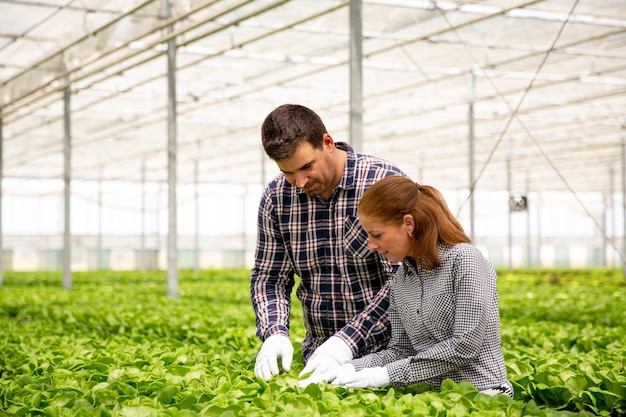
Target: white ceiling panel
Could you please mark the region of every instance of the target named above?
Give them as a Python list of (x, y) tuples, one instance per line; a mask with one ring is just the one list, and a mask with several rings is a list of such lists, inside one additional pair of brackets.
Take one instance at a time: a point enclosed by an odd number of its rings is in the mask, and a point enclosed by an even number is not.
[[(335, 141), (349, 141), (350, 78), (349, 67), (349, 1), (318, 0), (172, 0), (169, 17), (165, 1), (48, 1), (0, 0), (0, 105), (2, 109), (4, 150), (3, 173), (6, 177), (63, 178), (63, 91), (69, 87), (70, 95), (73, 176), (77, 179), (167, 180), (167, 44), (176, 42), (178, 173), (180, 181), (194, 181), (197, 161), (199, 181), (229, 184), (261, 184), (275, 174), (276, 168), (263, 154), (260, 144), (260, 125), (270, 110), (283, 103), (301, 103), (319, 112)], [(364, 0), (362, 4), (363, 62), (363, 150), (394, 161), (413, 176), (440, 188), (465, 189), (469, 187), (470, 129), (474, 138), (476, 189), (505, 189), (508, 166), (513, 177), (531, 190), (607, 191), (619, 183), (622, 144), (626, 139), (626, 3), (622, 0), (492, 0), (486, 1)]]

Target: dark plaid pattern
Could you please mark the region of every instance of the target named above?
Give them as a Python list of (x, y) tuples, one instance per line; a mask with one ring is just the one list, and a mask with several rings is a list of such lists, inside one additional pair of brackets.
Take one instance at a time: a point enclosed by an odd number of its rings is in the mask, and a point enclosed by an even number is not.
[(355, 216), (358, 202), (364, 191), (377, 180), (390, 175), (404, 175), (399, 169), (379, 158), (355, 153), (346, 143), (337, 142), (336, 147), (347, 151), (347, 160), (341, 180), (328, 201), (318, 197), (312, 197), (287, 182), (281, 172), (265, 189), (258, 212), (258, 231), (255, 262), (251, 275), (251, 299), (256, 314), (257, 336), (263, 340), (276, 333), (289, 334), (290, 296), (296, 274), (302, 279), (296, 293), (303, 305), (306, 334), (302, 346), (305, 359), (323, 342), (338, 331), (354, 351), (379, 349), (387, 343), (390, 333), (386, 311), (388, 306), (388, 294), (384, 286), (393, 273), (393, 266), (379, 254), (370, 252), (367, 246), (367, 235)]

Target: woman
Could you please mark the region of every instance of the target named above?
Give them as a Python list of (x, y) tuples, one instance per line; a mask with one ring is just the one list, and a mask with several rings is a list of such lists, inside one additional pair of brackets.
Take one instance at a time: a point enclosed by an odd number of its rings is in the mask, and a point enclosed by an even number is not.
[(494, 269), (477, 248), (470, 244), (470, 240), (448, 208), (441, 194), (433, 187), (417, 184), (404, 177), (393, 176), (379, 180), (365, 192), (358, 206), (358, 218), (368, 234), (370, 250), (377, 252), (394, 262), (403, 262), (391, 282), (389, 316), (392, 329), (392, 338), (387, 348), (351, 361), (336, 370), (333, 385), (348, 387), (362, 387), (401, 386), (423, 381), (439, 389), (444, 379), (469, 381), (484, 393), (513, 395), (513, 389), (507, 378), (501, 345), (496, 275)]

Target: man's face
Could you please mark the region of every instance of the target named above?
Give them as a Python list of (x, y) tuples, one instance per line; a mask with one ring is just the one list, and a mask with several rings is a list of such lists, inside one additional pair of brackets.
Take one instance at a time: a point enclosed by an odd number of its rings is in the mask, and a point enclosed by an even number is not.
[(327, 199), (335, 184), (336, 174), (335, 164), (331, 156), (334, 146), (332, 139), (326, 140), (325, 138), (322, 149), (314, 149), (310, 143), (304, 142), (299, 146), (291, 157), (276, 162), (279, 168), (284, 174), (289, 183), (305, 191), (308, 195), (315, 196), (321, 195)]

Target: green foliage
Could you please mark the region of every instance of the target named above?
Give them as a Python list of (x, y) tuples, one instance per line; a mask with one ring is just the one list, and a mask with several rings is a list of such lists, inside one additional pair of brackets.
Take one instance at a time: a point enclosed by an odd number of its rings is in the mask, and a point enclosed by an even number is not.
[(503, 345), (508, 372), (516, 388), (516, 398), (561, 410), (584, 410), (597, 415), (613, 416), (624, 415), (626, 410), (626, 281), (621, 271), (599, 270), (556, 270), (536, 271), (499, 272), (499, 278)]
[[(261, 343), (255, 336), (254, 316), (249, 297), (249, 278), (247, 270), (181, 272), (179, 298), (166, 297), (166, 273), (110, 272), (74, 273), (74, 289), (62, 290), (60, 273), (5, 273), (5, 285), (0, 288), (0, 416), (277, 416), (395, 416), (399, 415), (450, 416), (617, 416), (626, 414), (626, 288), (620, 271), (500, 271), (499, 283), (503, 344), (509, 377), (516, 389), (516, 398), (490, 397), (477, 392), (471, 384), (446, 381), (439, 392), (422, 383), (400, 389), (343, 389), (325, 385), (310, 385), (303, 390), (296, 385), (297, 375), (304, 365), (298, 352), (291, 370), (267, 383), (254, 377), (254, 359)], [(292, 339), (297, 352), (304, 332), (300, 307), (296, 299), (292, 311)]]

